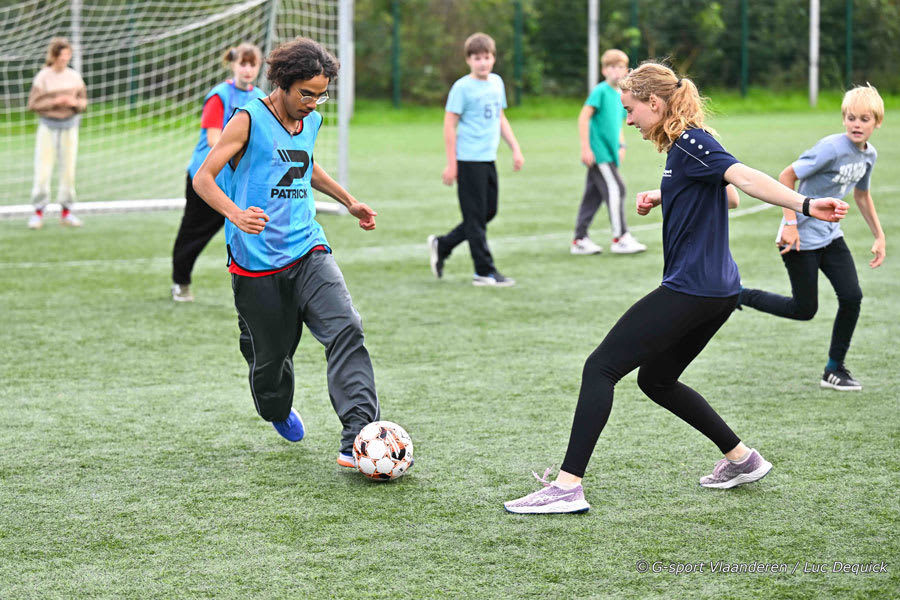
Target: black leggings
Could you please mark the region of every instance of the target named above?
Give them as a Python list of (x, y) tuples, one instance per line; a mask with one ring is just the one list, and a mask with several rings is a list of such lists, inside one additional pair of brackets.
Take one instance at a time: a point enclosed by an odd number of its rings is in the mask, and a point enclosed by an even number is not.
[(839, 363), (844, 361), (860, 314), (862, 295), (852, 255), (841, 236), (823, 248), (805, 251), (791, 251), (781, 256), (791, 281), (792, 295), (787, 297), (756, 289), (743, 289), (740, 296), (741, 304), (778, 316), (800, 320), (811, 320), (816, 313), (818, 306), (818, 271), (821, 270), (830, 281), (838, 300), (838, 310), (834, 321), (829, 352), (829, 357)]
[(741, 441), (699, 393), (678, 381), (680, 375), (726, 321), (736, 305), (737, 296), (718, 298), (693, 296), (673, 291), (661, 286), (634, 304), (619, 320), (600, 345), (588, 358), (583, 369), (582, 382), (566, 455), (561, 469), (578, 477), (583, 476), (594, 448), (611, 412), (615, 384), (623, 377), (639, 366), (638, 384), (642, 391), (655, 402), (673, 413), (709, 438), (724, 454), (735, 448)]
[(184, 212), (173, 248), (173, 268), (172, 279), (174, 283), (181, 285), (189, 285), (191, 281), (191, 276), (194, 265), (199, 255), (209, 242), (224, 225), (225, 219), (222, 215), (212, 208), (197, 194), (192, 185), (192, 179), (188, 173), (185, 186), (185, 194), (186, 202)]

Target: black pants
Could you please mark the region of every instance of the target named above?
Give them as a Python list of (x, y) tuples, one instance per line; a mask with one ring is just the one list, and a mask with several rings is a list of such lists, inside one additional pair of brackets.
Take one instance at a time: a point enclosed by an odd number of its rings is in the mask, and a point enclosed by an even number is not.
[(830, 281), (838, 300), (838, 310), (834, 321), (828, 358), (842, 364), (849, 348), (861, 308), (862, 294), (852, 256), (842, 237), (836, 239), (823, 248), (812, 250), (791, 251), (781, 256), (790, 277), (792, 292), (790, 297), (783, 296), (756, 289), (743, 288), (740, 298), (741, 305), (750, 306), (758, 310), (783, 317), (800, 320), (811, 320), (816, 313), (818, 308), (818, 273), (820, 269)]
[(468, 242), (475, 269), (477, 275), (488, 275), (496, 271), (491, 253), (487, 243), (486, 232), (487, 224), (496, 216), (498, 208), (498, 179), (494, 162), (478, 162), (458, 161), (458, 172), (457, 183), (459, 203), (463, 219), (461, 223), (444, 236), (438, 238), (438, 252), (442, 258), (449, 256), (455, 247), (464, 241)]
[(699, 393), (677, 380), (681, 374), (729, 317), (737, 302), (737, 296), (722, 298), (698, 297), (676, 292), (661, 286), (634, 304), (619, 320), (600, 345), (588, 358), (583, 369), (582, 382), (566, 455), (561, 469), (578, 477), (583, 476), (594, 448), (611, 412), (614, 387), (619, 380), (639, 366), (638, 383), (641, 390), (655, 402), (673, 413), (709, 438), (724, 454), (736, 447), (741, 441)]
[(185, 196), (186, 200), (184, 212), (173, 248), (173, 266), (172, 279), (175, 284), (186, 285), (191, 284), (191, 275), (196, 259), (215, 234), (224, 226), (224, 217), (212, 208), (197, 194), (192, 185), (192, 179), (188, 173), (186, 180)]

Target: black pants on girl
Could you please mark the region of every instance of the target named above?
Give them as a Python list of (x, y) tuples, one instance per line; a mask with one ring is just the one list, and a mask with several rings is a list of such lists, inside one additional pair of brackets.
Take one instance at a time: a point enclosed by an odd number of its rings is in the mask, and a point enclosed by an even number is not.
[(740, 297), (741, 304), (778, 316), (800, 320), (811, 320), (816, 313), (818, 306), (818, 271), (821, 270), (830, 281), (838, 300), (838, 310), (834, 321), (829, 352), (829, 357), (839, 363), (843, 363), (849, 348), (861, 308), (862, 295), (852, 255), (841, 236), (823, 248), (812, 250), (791, 251), (781, 256), (791, 281), (792, 295), (788, 297), (754, 289), (743, 288)]
[(700, 394), (678, 381), (680, 375), (727, 320), (736, 305), (737, 296), (722, 298), (691, 296), (660, 286), (635, 304), (622, 316), (597, 349), (588, 357), (583, 370), (582, 382), (566, 455), (561, 470), (582, 478), (594, 448), (611, 412), (615, 384), (623, 377), (639, 366), (638, 384), (642, 391), (655, 402), (673, 413), (709, 438), (724, 454), (737, 446), (740, 440)]
[(172, 279), (174, 283), (181, 285), (187, 285), (191, 283), (191, 273), (197, 258), (202, 251), (219, 230), (224, 226), (225, 218), (211, 207), (197, 194), (192, 185), (192, 179), (188, 173), (186, 181), (185, 197), (186, 201), (184, 213), (174, 245), (173, 252), (173, 268)]

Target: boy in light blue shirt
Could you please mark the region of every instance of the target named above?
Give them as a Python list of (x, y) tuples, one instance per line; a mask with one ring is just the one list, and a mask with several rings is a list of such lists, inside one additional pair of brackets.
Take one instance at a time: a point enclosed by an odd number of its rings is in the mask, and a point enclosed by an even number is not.
[[(791, 296), (782, 296), (761, 290), (745, 288), (741, 291), (740, 303), (777, 316), (800, 320), (811, 320), (818, 309), (817, 278), (820, 269), (829, 280), (838, 298), (838, 311), (834, 322), (828, 359), (819, 387), (843, 391), (857, 391), (862, 387), (843, 364), (860, 312), (862, 296), (852, 255), (843, 239), (840, 223), (827, 223), (784, 208), (784, 216), (776, 238), (792, 287)], [(884, 103), (876, 89), (870, 85), (857, 87), (846, 93), (842, 105), (843, 123), (847, 133), (828, 135), (785, 168), (778, 179), (792, 190), (799, 179), (799, 192), (808, 198), (829, 197), (841, 198), (852, 188), (855, 201), (875, 239), (871, 251), (874, 257), (869, 263), (872, 268), (878, 267), (885, 259), (885, 236), (880, 224), (870, 192), (870, 178), (878, 154), (868, 140), (876, 128), (880, 127), (884, 116)]]
[(513, 169), (518, 172), (525, 161), (510, 125), (503, 111), (507, 106), (504, 84), (500, 76), (492, 73), (496, 52), (494, 40), (484, 33), (474, 33), (465, 42), (466, 61), (471, 72), (455, 82), (450, 91), (445, 109), (444, 132), (447, 165), (441, 176), (446, 186), (458, 182), (458, 196), (463, 221), (444, 236), (429, 236), (428, 240), (432, 273), (438, 278), (442, 277), (444, 263), (455, 247), (464, 241), (468, 242), (475, 269), (472, 285), (509, 287), (515, 284), (514, 280), (499, 273), (495, 265), (486, 240), (486, 225), (497, 213), (498, 186), (495, 162), (500, 136), (506, 141), (513, 153)]

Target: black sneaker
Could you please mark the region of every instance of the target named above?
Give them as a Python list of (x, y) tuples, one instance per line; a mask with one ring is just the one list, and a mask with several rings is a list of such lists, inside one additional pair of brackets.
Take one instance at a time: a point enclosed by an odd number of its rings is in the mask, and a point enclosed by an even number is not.
[(493, 273), (483, 276), (476, 273), (473, 277), (473, 286), (492, 287), (510, 287), (515, 285), (515, 280), (504, 276), (495, 270)]
[(439, 255), (439, 248), (438, 239), (436, 235), (431, 235), (427, 238), (429, 249), (431, 270), (436, 278), (441, 279), (443, 272), (444, 258)]
[(825, 388), (829, 388), (840, 391), (857, 391), (862, 389), (862, 385), (854, 379), (848, 370), (842, 365), (834, 370), (826, 369), (820, 382), (820, 387)]

